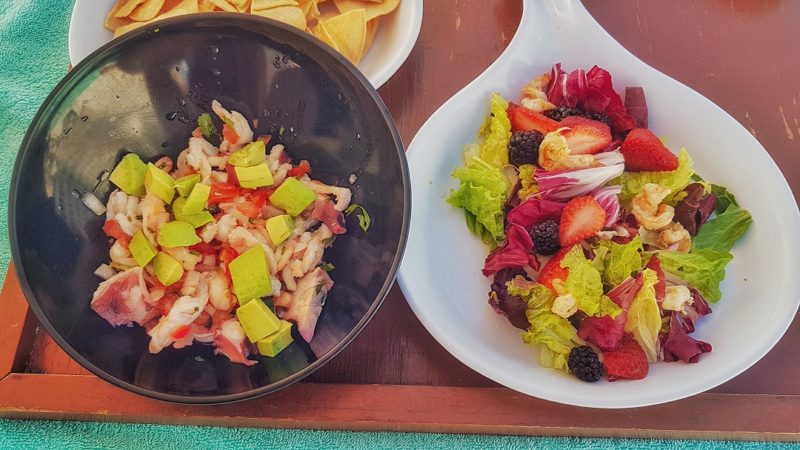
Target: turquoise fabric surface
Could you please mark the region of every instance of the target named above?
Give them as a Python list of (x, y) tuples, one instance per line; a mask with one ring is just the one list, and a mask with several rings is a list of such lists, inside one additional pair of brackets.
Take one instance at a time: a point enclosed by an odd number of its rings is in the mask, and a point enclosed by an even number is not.
[[(0, 419), (0, 449), (15, 448), (35, 449), (110, 448), (173, 448), (182, 450), (215, 448), (238, 449), (297, 448), (301, 449), (342, 448), (430, 449), (443, 448), (485, 449), (490, 448), (579, 448), (602, 449), (608, 448), (665, 449), (722, 448), (752, 449), (770, 447), (788, 447), (783, 444), (736, 442), (542, 438), (429, 434), (335, 432), (292, 430), (241, 429), (82, 422), (22, 421)], [(0, 268), (4, 277), (10, 256), (7, 234), (7, 203), (9, 183), (16, 153), (29, 123), (41, 103), (68, 69), (67, 34), (72, 0), (0, 0), (0, 143), (0, 218)]]

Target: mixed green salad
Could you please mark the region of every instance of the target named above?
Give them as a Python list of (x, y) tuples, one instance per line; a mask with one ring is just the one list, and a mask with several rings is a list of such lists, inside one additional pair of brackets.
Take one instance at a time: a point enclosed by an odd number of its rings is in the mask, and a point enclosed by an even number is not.
[(482, 272), (492, 279), (489, 304), (522, 331), (523, 342), (540, 348), (542, 366), (565, 370), (586, 381), (645, 378), (650, 364), (660, 361), (694, 363), (713, 346), (690, 336), (700, 318), (711, 313), (710, 305), (722, 299), (721, 286), (734, 244), (743, 236), (753, 220), (726, 188), (706, 181), (695, 172), (693, 159), (684, 148), (674, 155), (648, 127), (644, 89), (627, 87), (624, 100), (614, 90), (610, 73), (600, 67), (566, 72), (557, 63), (552, 70), (533, 79), (524, 89), (518, 103), (509, 102), (498, 94), (491, 95), (489, 115), (479, 131), (479, 141), (464, 148), (464, 165), (452, 173), (460, 183), (446, 201), (464, 211), (468, 228), (491, 247)]

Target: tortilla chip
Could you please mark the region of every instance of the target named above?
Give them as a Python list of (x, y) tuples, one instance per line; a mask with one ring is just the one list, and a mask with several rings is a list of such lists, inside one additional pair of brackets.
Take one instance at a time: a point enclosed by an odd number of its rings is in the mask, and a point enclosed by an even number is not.
[(299, 6), (280, 6), (264, 10), (251, 10), (252, 14), (260, 15), (269, 18), (285, 23), (301, 30), (305, 30), (307, 26), (304, 13)]
[(252, 0), (251, 7), (251, 12), (260, 11), (269, 9), (276, 8), (283, 6), (299, 6), (297, 0)]
[(362, 59), (368, 52), (372, 45), (377, 32), (379, 25), (380, 19), (379, 17), (367, 22), (365, 44), (362, 56)]
[(212, 3), (218, 8), (219, 8), (224, 11), (229, 12), (238, 12), (238, 11), (235, 6), (234, 6), (227, 1), (225, 0), (211, 0)]
[(164, 5), (165, 0), (147, 0), (136, 8), (128, 17), (136, 21), (148, 21), (153, 19), (160, 12)]
[(106, 17), (104, 24), (105, 28), (113, 32), (118, 28), (122, 26), (130, 24), (132, 20), (126, 17), (120, 18), (115, 17), (115, 15), (119, 10), (126, 2), (126, 0), (118, 0), (114, 6), (111, 10)]
[(341, 53), (341, 51), (325, 26), (321, 21), (312, 31), (313, 35), (325, 43), (333, 48), (338, 52)]
[(365, 11), (362, 7), (326, 20), (321, 22), (327, 30), (338, 48), (343, 55), (355, 65), (359, 62), (363, 54), (366, 38), (366, 28)]
[(317, 4), (317, 0), (299, 0), (300, 7), (302, 8), (306, 17), (306, 22), (312, 22), (318, 19), (320, 15), (320, 12)]
[(145, 0), (128, 0), (115, 12), (115, 17), (120, 18), (128, 17), (140, 4), (144, 3)]
[(199, 12), (210, 12), (214, 10), (214, 6), (211, 0), (199, 0), (198, 4), (198, 8)]
[(333, 0), (338, 10), (342, 13), (346, 13), (353, 10), (362, 8), (365, 9), (367, 22), (377, 17), (391, 13), (399, 4), (400, 0), (386, 0), (382, 3), (378, 3), (370, 1), (360, 0)]
[(160, 20), (187, 14), (196, 13), (198, 12), (198, 0), (181, 0), (176, 3), (176, 0), (167, 0), (168, 10), (151, 20), (146, 22), (134, 22), (125, 26), (117, 28), (114, 33), (114, 38), (118, 37), (128, 32), (133, 30)]
[(249, 10), (249, 6), (250, 0), (228, 0), (228, 2), (234, 6), (237, 10), (239, 12), (246, 12)]

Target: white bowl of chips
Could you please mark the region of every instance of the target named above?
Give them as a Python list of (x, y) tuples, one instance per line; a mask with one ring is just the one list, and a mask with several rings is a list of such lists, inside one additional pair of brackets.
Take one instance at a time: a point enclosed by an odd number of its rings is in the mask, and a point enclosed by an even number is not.
[(201, 12), (222, 11), (256, 14), (287, 23), (312, 34), (337, 50), (358, 67), (376, 89), (380, 87), (398, 70), (410, 53), (418, 37), (422, 20), (423, 0), (75, 0), (69, 34), (69, 51), (71, 64), (75, 65), (106, 42), (133, 29), (171, 17)]

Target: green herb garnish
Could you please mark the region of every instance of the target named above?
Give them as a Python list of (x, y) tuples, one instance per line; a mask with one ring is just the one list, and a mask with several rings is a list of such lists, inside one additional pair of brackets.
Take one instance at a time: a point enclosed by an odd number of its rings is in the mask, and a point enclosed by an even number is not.
[(209, 113), (204, 113), (197, 118), (197, 123), (204, 137), (209, 138), (214, 135), (219, 135), (218, 131), (215, 126)]
[(353, 204), (345, 210), (346, 215), (350, 215), (358, 209), (360, 209), (361, 212), (357, 214), (358, 221), (360, 226), (364, 232), (367, 232), (370, 227), (371, 227), (372, 221), (371, 217), (367, 211), (364, 207), (358, 204)]
[(324, 262), (319, 265), (319, 266), (321, 269), (327, 272), (330, 272), (335, 269), (335, 265), (331, 263), (325, 262)]

